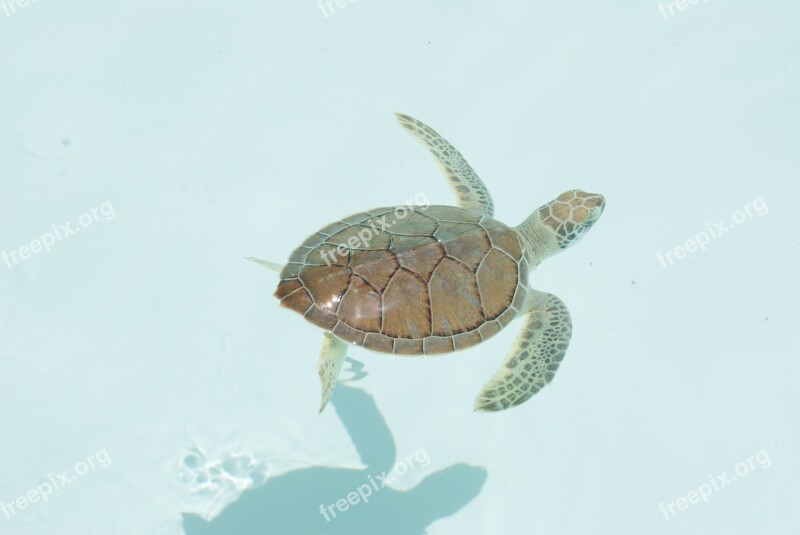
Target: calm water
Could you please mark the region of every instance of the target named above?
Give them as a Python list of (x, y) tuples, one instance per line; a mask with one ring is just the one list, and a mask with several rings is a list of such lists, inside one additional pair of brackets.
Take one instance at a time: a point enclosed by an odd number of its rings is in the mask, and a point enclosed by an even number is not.
[[(709, 2), (502, 3), (337, 1), (136, 4), (3, 0), (0, 7), (0, 396), (4, 432), (0, 436), (0, 533), (5, 534), (450, 534), (710, 534), (797, 533), (798, 357), (798, 241), (794, 235), (798, 199), (800, 66), (796, 3)], [(454, 205), (454, 197), (433, 159), (396, 124), (394, 112), (409, 113), (434, 127), (464, 154), (493, 195), (496, 219), (513, 226), (565, 190), (579, 188), (606, 196), (604, 215), (579, 245), (545, 261), (530, 276), (531, 287), (558, 295), (571, 309), (574, 336), (554, 383), (521, 406), (498, 414), (473, 412), (473, 397), (501, 364), (522, 322), (467, 350), (437, 358), (398, 357), (352, 348), (332, 402), (320, 416), (316, 363), (322, 332), (272, 298), (279, 276), (243, 259), (251, 255), (282, 263), (308, 235), (350, 213), (422, 199)]]

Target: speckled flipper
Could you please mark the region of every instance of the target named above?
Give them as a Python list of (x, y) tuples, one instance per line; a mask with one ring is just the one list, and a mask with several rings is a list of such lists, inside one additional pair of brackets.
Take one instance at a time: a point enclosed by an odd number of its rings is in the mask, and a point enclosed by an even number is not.
[(494, 210), (492, 198), (485, 185), (459, 151), (454, 148), (451, 144), (426, 124), (407, 115), (397, 113), (397, 117), (401, 125), (411, 133), (430, 150), (445, 174), (451, 187), (457, 198), (457, 203), (459, 207), (484, 215), (492, 216)]
[(528, 313), (525, 322), (501, 369), (488, 381), (476, 398), (474, 409), (484, 411), (499, 411), (521, 404), (538, 392), (552, 380), (566, 352), (572, 332), (570, 315), (565, 305), (558, 297), (545, 293), (531, 290), (527, 297), (525, 308), (520, 314)]
[(346, 357), (347, 345), (328, 331), (323, 334), (323, 342), (318, 362), (318, 369), (321, 385), (321, 402), (319, 410), (320, 413), (324, 410), (332, 395), (336, 385), (339, 373)]

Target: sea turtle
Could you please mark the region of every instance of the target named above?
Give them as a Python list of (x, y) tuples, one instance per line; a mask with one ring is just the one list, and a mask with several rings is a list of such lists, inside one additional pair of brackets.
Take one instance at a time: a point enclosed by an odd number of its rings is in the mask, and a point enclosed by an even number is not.
[(460, 153), (433, 129), (408, 115), (397, 114), (400, 124), (428, 148), (441, 167), (457, 199), (457, 207), (437, 205), (382, 207), (351, 215), (324, 227), (304, 241), (290, 256), (285, 266), (250, 258), (281, 273), (275, 295), (283, 306), (294, 310), (325, 331), (318, 366), (322, 387), (321, 413), (331, 396), (350, 343), (378, 352), (419, 356), (447, 353), (470, 347), (490, 338), (518, 317), (525, 317), (523, 327), (499, 371), (485, 385), (475, 400), (475, 410), (498, 411), (523, 403), (552, 380), (564, 356), (571, 336), (571, 318), (561, 299), (528, 287), (528, 271), (547, 257), (575, 244), (596, 223), (604, 208), (604, 196), (576, 190), (569, 190), (536, 210), (517, 227), (509, 227), (493, 218), (493, 203), (488, 189)]

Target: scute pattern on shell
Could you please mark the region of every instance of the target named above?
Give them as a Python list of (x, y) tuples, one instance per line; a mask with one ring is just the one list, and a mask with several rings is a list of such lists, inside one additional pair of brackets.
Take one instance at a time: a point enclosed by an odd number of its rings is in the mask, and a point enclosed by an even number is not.
[(281, 274), (281, 280), (275, 293), (281, 304), (302, 314), (308, 321), (329, 331), (341, 339), (378, 352), (413, 355), (445, 353), (474, 345), (494, 335), (511, 321), (522, 307), (527, 291), (528, 267), (515, 231), (494, 219), (461, 208), (446, 206), (421, 207), (383, 207), (353, 215), (325, 227), (307, 239), (291, 255)]

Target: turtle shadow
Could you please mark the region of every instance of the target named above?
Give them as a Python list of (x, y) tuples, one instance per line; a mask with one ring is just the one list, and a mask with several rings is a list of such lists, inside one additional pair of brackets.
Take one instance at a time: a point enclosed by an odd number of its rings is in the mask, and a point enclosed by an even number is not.
[(296, 470), (270, 479), (261, 487), (244, 492), (241, 497), (209, 523), (197, 515), (184, 513), (183, 524), (186, 535), (352, 535), (356, 533), (374, 532), (389, 535), (420, 535), (434, 521), (455, 514), (479, 494), (487, 477), (485, 469), (461, 463), (455, 464), (429, 475), (408, 491), (396, 490), (390, 483), (384, 486), (382, 477), (391, 482), (393, 466), (398, 475), (402, 464), (408, 472), (431, 463), (424, 448), (396, 461), (396, 447), (391, 433), (372, 396), (363, 390), (340, 383), (331, 402), (352, 440), (366, 469), (342, 469), (326, 467), (313, 467)]

